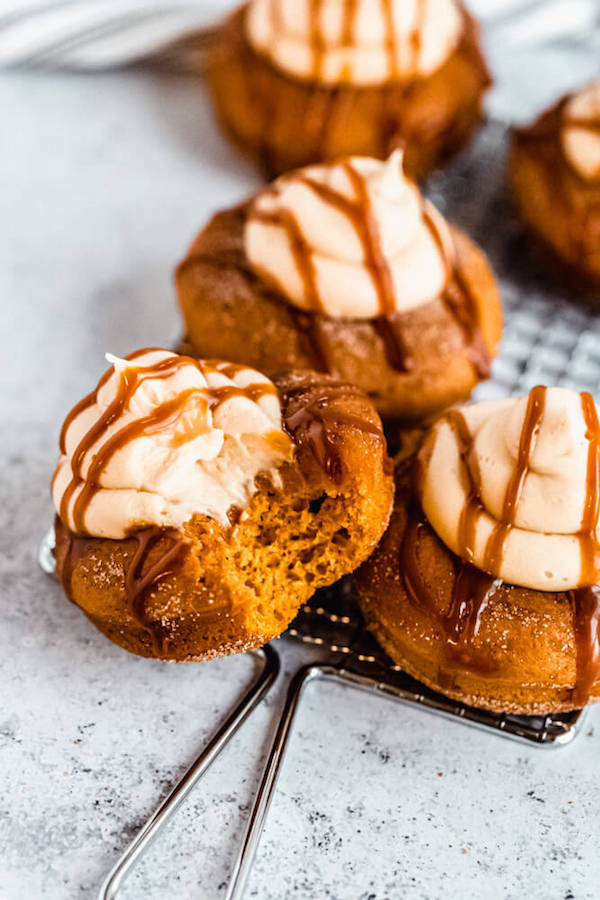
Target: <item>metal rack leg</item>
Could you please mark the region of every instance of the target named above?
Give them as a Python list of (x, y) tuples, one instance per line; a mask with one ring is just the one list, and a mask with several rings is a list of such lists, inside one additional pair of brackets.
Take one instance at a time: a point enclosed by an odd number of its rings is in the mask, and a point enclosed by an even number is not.
[(266, 817), (272, 798), (281, 766), (283, 762), (296, 712), (304, 689), (308, 682), (330, 671), (335, 671), (334, 667), (318, 665), (309, 665), (301, 668), (290, 683), (285, 704), (265, 769), (250, 815), (243, 844), (234, 867), (225, 900), (241, 900), (254, 859)]
[(150, 844), (186, 798), (221, 752), (268, 691), (276, 679), (280, 666), (279, 657), (273, 648), (266, 646), (255, 653), (263, 657), (264, 661), (262, 670), (242, 699), (168, 796), (150, 817), (141, 830), (122, 855), (107, 877), (99, 892), (99, 900), (114, 900), (123, 882), (139, 859), (147, 850)]

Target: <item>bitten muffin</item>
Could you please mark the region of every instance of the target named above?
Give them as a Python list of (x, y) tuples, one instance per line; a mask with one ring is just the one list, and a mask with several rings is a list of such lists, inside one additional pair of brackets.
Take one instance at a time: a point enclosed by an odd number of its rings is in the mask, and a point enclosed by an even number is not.
[(459, 230), (447, 224), (403, 174), (401, 154), (397, 152), (386, 162), (365, 158), (352, 158), (288, 173), (238, 207), (218, 213), (197, 236), (176, 272), (176, 285), (185, 323), (186, 344), (194, 355), (225, 358), (256, 367), (272, 376), (291, 368), (310, 368), (330, 373), (365, 390), (381, 414), (388, 419), (419, 421), (468, 396), (475, 385), (487, 376), (501, 336), (502, 310), (494, 279), (481, 251)]
[(414, 177), (421, 177), (467, 141), (481, 117), (481, 99), (491, 80), (481, 52), (477, 25), (459, 0), (352, 0), (336, 3), (319, 0), (252, 0), (232, 15), (218, 31), (205, 69), (219, 119), (237, 145), (258, 162), (268, 178), (300, 166), (355, 154), (385, 158), (396, 146), (406, 148), (407, 170)]
[(76, 406), (65, 420), (60, 439), (61, 454), (51, 487), (56, 508), (56, 564), (66, 594), (107, 637), (135, 654), (169, 660), (202, 660), (261, 646), (282, 632), (304, 602), (315, 591), (354, 569), (373, 550), (387, 523), (393, 499), (393, 479), (379, 417), (362, 391), (324, 375), (307, 372), (282, 377), (275, 384), (255, 370), (225, 362), (196, 360), (161, 350), (142, 350), (123, 360), (108, 356), (111, 366), (94, 391)]
[(390, 526), (376, 551), (355, 577), (365, 621), (392, 659), (415, 678), (458, 701), (499, 712), (542, 714), (571, 710), (600, 699), (600, 552), (598, 525), (600, 498), (600, 425), (592, 396), (557, 388), (536, 387), (526, 398), (487, 402), (450, 410), (428, 431), (418, 452), (398, 463), (396, 499)]
[(542, 115), (532, 126), (514, 130), (509, 166), (509, 177), (521, 217), (542, 246), (561, 264), (555, 271), (575, 287), (597, 287), (600, 283), (600, 81), (596, 81), (576, 92), (566, 96)]

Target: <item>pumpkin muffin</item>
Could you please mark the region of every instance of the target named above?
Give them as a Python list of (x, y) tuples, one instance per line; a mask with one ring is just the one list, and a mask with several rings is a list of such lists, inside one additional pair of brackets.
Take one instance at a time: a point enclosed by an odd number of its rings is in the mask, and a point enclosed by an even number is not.
[(373, 555), (355, 577), (365, 621), (392, 659), (407, 672), (435, 690), (473, 706), (506, 713), (543, 714), (572, 710), (600, 699), (600, 546), (598, 537), (600, 425), (592, 396), (557, 388), (536, 387), (528, 397), (487, 402), (450, 410), (427, 432), (418, 451), (397, 462), (395, 506), (388, 531)]
[(169, 660), (201, 660), (258, 647), (280, 634), (313, 592), (353, 570), (373, 550), (388, 521), (393, 495), (393, 480), (380, 419), (363, 392), (324, 375), (307, 372), (289, 374), (274, 383), (256, 371), (230, 363), (192, 359), (161, 350), (143, 350), (123, 360), (108, 356), (111, 366), (92, 393), (75, 406), (63, 425), (60, 442), (61, 454), (51, 487), (56, 508), (56, 567), (68, 598), (78, 605), (98, 629), (123, 648), (139, 655)]
[(386, 162), (368, 158), (352, 158), (288, 173), (237, 207), (217, 213), (196, 238), (176, 272), (176, 286), (185, 324), (185, 345), (194, 355), (225, 358), (255, 367), (271, 376), (292, 368), (308, 368), (328, 372), (365, 390), (384, 418), (420, 422), (455, 402), (468, 398), (473, 387), (487, 376), (501, 336), (502, 312), (495, 281), (483, 254), (463, 232), (448, 224), (403, 173), (401, 153), (397, 152)]
[(394, 148), (405, 147), (409, 175), (420, 178), (467, 142), (481, 117), (481, 99), (491, 80), (481, 52), (477, 25), (459, 0), (316, 0), (252, 0), (241, 7), (218, 29), (207, 61), (206, 72), (217, 115), (229, 135), (241, 149), (258, 162), (269, 179), (295, 167), (351, 155), (386, 158)]
[(575, 288), (597, 288), (600, 283), (600, 81), (596, 81), (562, 99), (531, 126), (514, 130), (509, 166), (509, 177), (521, 217), (546, 252), (561, 264), (555, 270)]

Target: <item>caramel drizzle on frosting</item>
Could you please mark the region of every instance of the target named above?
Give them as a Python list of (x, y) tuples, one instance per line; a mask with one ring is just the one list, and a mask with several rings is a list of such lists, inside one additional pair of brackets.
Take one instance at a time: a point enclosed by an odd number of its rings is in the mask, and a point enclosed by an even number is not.
[(564, 122), (564, 127), (573, 127), (590, 132), (591, 133), (600, 136), (600, 118), (584, 118), (575, 116), (573, 117), (565, 117)]
[[(149, 366), (129, 367), (121, 373), (115, 398), (82, 438), (72, 454), (71, 463), (71, 479), (61, 499), (59, 515), (66, 526), (71, 501), (77, 489), (81, 488), (73, 506), (72, 515), (75, 534), (85, 533), (85, 513), (91, 501), (100, 488), (100, 477), (116, 452), (137, 438), (164, 430), (175, 422), (190, 399), (196, 398), (213, 410), (233, 396), (242, 396), (256, 402), (264, 395), (277, 393), (272, 383), (255, 383), (242, 388), (235, 385), (190, 388), (158, 406), (150, 413), (125, 425), (97, 449), (84, 477), (83, 464), (88, 453), (96, 443), (127, 409), (133, 395), (143, 381), (168, 378), (180, 368), (192, 363), (204, 374), (208, 371), (218, 371), (229, 377), (246, 367), (207, 361), (200, 361), (178, 356), (165, 358)], [(60, 451), (65, 454), (65, 436), (69, 425), (78, 414), (96, 402), (98, 392), (113, 372), (110, 368), (101, 378), (95, 390), (80, 402), (67, 417), (61, 433)], [(143, 349), (126, 358), (132, 360), (149, 351)]]
[(527, 408), (520, 436), (517, 462), (505, 492), (501, 516), (487, 542), (484, 556), (486, 569), (497, 570), (501, 563), (506, 540), (514, 524), (518, 504), (529, 467), (529, 461), (537, 439), (545, 408), (546, 387), (536, 386), (530, 391)]
[[(393, 279), (382, 249), (378, 226), (372, 211), (365, 179), (352, 165), (349, 160), (342, 164), (353, 191), (353, 197), (349, 198), (340, 192), (300, 171), (293, 176), (317, 195), (324, 202), (335, 208), (350, 220), (362, 245), (365, 265), (369, 273), (378, 298), (378, 316), (371, 320), (374, 329), (381, 339), (388, 364), (394, 371), (405, 372), (412, 370), (412, 362), (409, 349), (402, 336), (401, 325), (402, 314), (396, 313)], [(489, 377), (491, 361), (481, 331), (478, 311), (471, 292), (451, 257), (451, 249), (447, 245), (427, 205), (424, 201), (422, 207), (423, 220), (438, 248), (446, 273), (445, 285), (440, 297), (449, 314), (461, 329), (470, 352), (471, 363), (480, 377)], [(324, 307), (319, 294), (317, 278), (310, 247), (295, 216), (288, 210), (266, 212), (253, 207), (249, 216), (259, 222), (280, 227), (285, 230), (297, 269), (302, 280), (305, 299), (310, 309), (299, 322), (312, 345), (312, 354), (319, 370), (330, 371), (324, 335), (314, 321), (306, 327), (306, 315), (324, 315)], [(276, 185), (269, 190), (276, 191)]]
[[(521, 432), (516, 464), (506, 489), (501, 516), (487, 542), (484, 553), (483, 571), (472, 565), (477, 519), (484, 510), (480, 492), (481, 480), (472, 451), (473, 438), (463, 414), (458, 410), (450, 410), (444, 418), (453, 430), (457, 441), (463, 470), (468, 478), (468, 493), (459, 524), (460, 563), (454, 584), (450, 611), (438, 620), (450, 648), (462, 647), (461, 663), (481, 670), (481, 659), (465, 657), (463, 652), (477, 633), (482, 612), (502, 582), (487, 571), (500, 569), (506, 540), (514, 524), (517, 508), (544, 413), (546, 388), (538, 385), (531, 390)], [(600, 588), (596, 585), (569, 591), (576, 651), (576, 678), (572, 693), (573, 703), (585, 705), (600, 674)], [(579, 539), (581, 551), (581, 580), (593, 580), (598, 570), (600, 549), (597, 533), (600, 511), (600, 425), (594, 400), (589, 393), (581, 393), (581, 401), (589, 442), (586, 478), (586, 498)], [(419, 605), (430, 610), (435, 609), (434, 598), (417, 571), (419, 532), (425, 525), (422, 515), (408, 523), (402, 550), (402, 569), (408, 594)]]
[[(322, 73), (323, 59), (326, 48), (322, 33), (321, 22), (322, 0), (310, 0), (309, 5), (310, 40), (312, 55), (311, 77), (317, 81)], [(390, 79), (398, 78), (397, 42), (393, 8), (393, 0), (380, 0), (386, 28), (384, 44), (388, 58)], [(411, 70), (416, 71), (420, 60), (422, 45), (422, 31), (424, 26), (426, 7), (426, 0), (415, 0), (415, 16), (409, 39)], [(360, 0), (343, 0), (340, 36), (340, 45), (345, 48), (353, 45), (355, 34), (356, 20)], [(280, 26), (280, 13), (277, 2), (272, 2), (271, 7), (271, 14), (273, 29), (276, 34)], [(348, 71), (343, 71), (341, 81), (349, 81), (352, 73)]]
[(381, 425), (372, 423), (364, 417), (343, 411), (335, 407), (335, 401), (356, 398), (363, 399), (363, 393), (352, 385), (344, 384), (325, 383), (321, 384), (304, 385), (285, 391), (285, 400), (284, 427), (297, 446), (307, 445), (315, 459), (330, 480), (338, 485), (342, 483), (344, 474), (339, 427), (346, 425), (376, 437), (383, 445), (384, 439)]

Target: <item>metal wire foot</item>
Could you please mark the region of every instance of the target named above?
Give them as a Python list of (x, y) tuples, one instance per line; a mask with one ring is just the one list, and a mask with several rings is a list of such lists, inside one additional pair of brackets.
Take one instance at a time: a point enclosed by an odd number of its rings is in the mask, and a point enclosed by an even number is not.
[(127, 848), (108, 875), (99, 892), (99, 900), (114, 900), (125, 879), (159, 833), (190, 793), (211, 765), (230, 741), (243, 723), (267, 693), (278, 675), (280, 664), (278, 655), (272, 647), (266, 646), (253, 653), (263, 660), (263, 666), (259, 675), (236, 707), (189, 768), (167, 797), (150, 817), (135, 838)]

